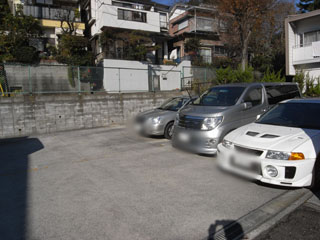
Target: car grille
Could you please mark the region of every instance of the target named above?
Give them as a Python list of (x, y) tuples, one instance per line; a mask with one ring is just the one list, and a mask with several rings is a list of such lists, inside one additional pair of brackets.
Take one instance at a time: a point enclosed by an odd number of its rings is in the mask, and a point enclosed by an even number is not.
[(236, 145), (234, 146), (237, 151), (243, 153), (250, 154), (248, 155), (261, 156), (263, 152), (264, 151), (252, 149), (248, 148), (242, 147)]
[(202, 123), (204, 118), (202, 117), (191, 116), (185, 115), (180, 115), (179, 118), (179, 124), (177, 124), (181, 127), (193, 129), (201, 129)]

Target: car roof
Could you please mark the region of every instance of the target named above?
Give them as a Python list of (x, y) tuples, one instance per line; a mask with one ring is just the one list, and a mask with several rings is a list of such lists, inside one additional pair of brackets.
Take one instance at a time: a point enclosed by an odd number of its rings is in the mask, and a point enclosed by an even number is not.
[(296, 99), (292, 99), (286, 100), (280, 103), (307, 103), (320, 104), (320, 98), (294, 98)]
[(219, 85), (217, 85), (211, 88), (218, 87), (242, 87), (257, 86), (261, 86), (261, 85), (265, 86), (269, 86), (286, 85), (297, 85), (297, 83), (293, 82), (257, 82), (247, 83), (241, 82), (243, 83), (234, 83)]

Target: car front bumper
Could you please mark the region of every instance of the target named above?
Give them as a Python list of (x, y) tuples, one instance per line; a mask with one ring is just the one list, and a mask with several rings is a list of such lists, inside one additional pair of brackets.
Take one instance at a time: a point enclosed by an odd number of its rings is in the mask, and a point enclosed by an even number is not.
[(166, 125), (162, 123), (156, 125), (151, 123), (151, 122), (146, 121), (148, 122), (142, 123), (135, 123), (135, 129), (139, 132), (146, 135), (150, 135), (159, 136), (164, 135), (164, 130)]
[[(217, 146), (219, 142), (221, 134), (219, 128), (209, 131), (204, 131), (184, 128), (177, 125), (174, 126), (172, 141), (172, 146), (175, 147), (185, 149), (185, 150), (200, 154), (204, 154), (213, 155), (217, 153)], [(183, 135), (186, 138), (182, 138)]]
[[(235, 150), (226, 148), (221, 144), (219, 144), (217, 150), (217, 159), (219, 166), (223, 169), (237, 174), (251, 179), (255, 179), (264, 183), (282, 186), (293, 187), (306, 187), (311, 185), (312, 181), (312, 176), (313, 168), (315, 163), (315, 159), (309, 159), (296, 161), (278, 160), (267, 159), (263, 156), (265, 156), (265, 152), (259, 157), (254, 157), (250, 156), (250, 161), (254, 164), (260, 168), (253, 170), (243, 169), (242, 167), (236, 166), (232, 163), (232, 159), (237, 153)], [(267, 173), (266, 166), (272, 166), (276, 168), (278, 175), (274, 177), (272, 177)]]

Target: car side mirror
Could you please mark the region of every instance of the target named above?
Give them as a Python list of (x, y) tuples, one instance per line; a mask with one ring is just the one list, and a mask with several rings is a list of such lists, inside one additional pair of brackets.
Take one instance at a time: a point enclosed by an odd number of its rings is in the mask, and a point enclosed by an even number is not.
[(261, 114), (259, 114), (258, 116), (257, 114), (256, 120), (259, 120), (261, 116)]
[(252, 108), (253, 106), (251, 102), (245, 102), (244, 104), (243, 102), (244, 110), (246, 110)]

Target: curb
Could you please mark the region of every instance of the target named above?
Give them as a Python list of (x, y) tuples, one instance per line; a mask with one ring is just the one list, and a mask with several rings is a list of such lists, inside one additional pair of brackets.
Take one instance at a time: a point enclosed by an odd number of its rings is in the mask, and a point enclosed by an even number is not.
[(301, 205), (310, 198), (311, 198), (313, 194), (310, 190), (306, 189), (298, 189), (296, 190), (289, 190), (285, 192), (242, 217), (233, 223), (216, 232), (211, 239), (227, 240), (234, 239), (234, 240), (241, 239), (253, 239), (255, 238), (265, 231), (269, 229), (285, 216), (293, 211)]

